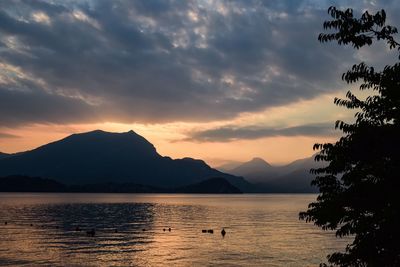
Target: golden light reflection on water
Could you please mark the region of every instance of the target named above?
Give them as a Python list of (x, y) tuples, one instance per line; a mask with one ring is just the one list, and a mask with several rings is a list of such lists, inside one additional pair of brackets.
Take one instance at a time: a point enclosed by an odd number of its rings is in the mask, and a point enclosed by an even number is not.
[[(183, 266), (316, 266), (330, 252), (344, 247), (346, 240), (336, 240), (332, 233), (322, 232), (313, 226), (298, 220), (298, 212), (314, 199), (315, 195), (166, 195), (115, 194), (0, 194), (0, 226), (0, 264), (61, 266), (68, 265), (103, 266), (163, 266), (168, 265)], [(86, 231), (96, 228), (96, 235), (92, 237), (86, 235)], [(214, 234), (202, 233), (201, 229), (214, 229)], [(224, 239), (220, 233), (223, 227), (227, 233)]]

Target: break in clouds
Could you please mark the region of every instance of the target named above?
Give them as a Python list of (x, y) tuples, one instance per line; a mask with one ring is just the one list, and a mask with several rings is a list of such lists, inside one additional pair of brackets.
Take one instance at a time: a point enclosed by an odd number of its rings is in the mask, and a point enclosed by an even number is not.
[[(0, 126), (7, 127), (35, 123), (81, 123), (111, 121), (116, 122), (144, 122), (148, 123), (182, 121), (201, 122), (230, 119), (244, 112), (254, 112), (311, 98), (334, 91), (343, 86), (339, 78), (345, 67), (355, 62), (355, 51), (332, 44), (321, 45), (317, 40), (318, 33), (322, 31), (322, 22), (329, 18), (325, 10), (333, 3), (323, 4), (319, 1), (168, 1), (164, 0), (156, 1), (27, 1), (1, 1), (0, 6)], [(368, 4), (353, 6), (355, 10), (385, 8), (390, 18), (399, 11), (396, 1), (386, 3)]]

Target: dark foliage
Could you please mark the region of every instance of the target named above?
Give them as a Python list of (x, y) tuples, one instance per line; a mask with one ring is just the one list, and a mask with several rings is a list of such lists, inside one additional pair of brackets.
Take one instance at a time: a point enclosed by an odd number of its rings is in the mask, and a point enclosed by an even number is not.
[[(400, 266), (400, 182), (399, 178), (400, 168), (400, 66), (398, 62), (379, 71), (363, 63), (356, 64), (341, 77), (347, 84), (360, 83), (360, 90), (371, 90), (371, 95), (364, 100), (359, 98), (349, 91), (346, 95), (347, 99), (334, 99), (336, 105), (356, 110), (354, 123), (336, 122), (335, 126), (345, 134), (334, 144), (315, 144), (314, 149), (321, 151), (315, 156), (315, 161), (325, 161), (329, 163), (327, 167), (310, 170), (317, 176), (313, 182), (321, 190), (316, 202), (310, 204), (308, 210), (300, 213), (300, 219), (313, 222), (324, 230), (335, 230), (338, 237), (351, 236), (355, 240), (345, 248), (345, 252), (337, 252), (327, 256), (329, 264), (344, 266)], [(386, 15), (384, 10), (373, 15), (366, 12), (359, 18), (355, 18), (351, 9), (342, 11), (330, 6), (328, 12), (334, 19), (324, 23), (324, 29), (334, 32), (319, 34), (319, 42), (337, 41), (339, 45), (351, 45), (357, 50), (376, 41), (385, 41), (390, 49), (400, 50), (400, 45), (392, 36), (398, 32), (396, 28), (385, 25)]]

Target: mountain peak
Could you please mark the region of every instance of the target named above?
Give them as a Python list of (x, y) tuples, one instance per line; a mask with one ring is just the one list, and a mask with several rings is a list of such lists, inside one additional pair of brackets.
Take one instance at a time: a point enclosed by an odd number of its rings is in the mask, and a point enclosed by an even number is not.
[(99, 129), (95, 129), (97, 130), (87, 131), (89, 132), (77, 133), (71, 135), (97, 135), (101, 134), (112, 135), (118, 135), (131, 134), (138, 135), (137, 133), (132, 130), (130, 130), (126, 132), (110, 132)]
[(87, 132), (87, 134), (94, 133), (106, 133), (108, 132), (98, 129), (95, 130)]
[(265, 166), (272, 167), (268, 162), (263, 159), (259, 157), (255, 157), (249, 161), (243, 164), (257, 165), (261, 166)]
[(247, 162), (246, 162), (232, 170), (232, 173), (246, 177), (255, 173), (269, 173), (274, 167), (272, 166), (267, 162), (261, 158), (257, 157), (256, 157), (251, 160)]
[(74, 140), (81, 139), (85, 141), (85, 142), (89, 141), (90, 142), (102, 142), (106, 140), (110, 141), (114, 141), (114, 142), (118, 140), (123, 141), (127, 141), (131, 140), (131, 141), (149, 145), (151, 146), (153, 145), (149, 142), (143, 137), (138, 134), (132, 130), (125, 132), (110, 132), (98, 129), (92, 131), (80, 133), (71, 134), (71, 135), (59, 141), (66, 141), (71, 139)]
[(92, 151), (94, 147), (98, 146), (98, 148), (103, 147), (104, 151), (109, 149), (113, 151), (119, 150), (120, 152), (124, 151), (128, 153), (133, 151), (137, 154), (141, 154), (141, 156), (145, 156), (157, 154), (154, 147), (148, 140), (131, 130), (127, 132), (109, 132), (97, 129), (92, 131), (81, 133), (73, 134), (61, 140), (53, 143), (67, 143), (70, 145), (82, 146), (81, 149), (87, 147)]
[(265, 160), (260, 157), (255, 157), (251, 159), (250, 162), (254, 162), (265, 163), (269, 165), (269, 163), (265, 161)]
[(94, 184), (111, 182), (116, 183), (132, 183), (169, 188), (195, 183), (213, 177), (221, 177), (227, 179), (230, 183), (246, 188), (251, 188), (250, 184), (242, 178), (222, 173), (208, 166), (204, 161), (190, 158), (178, 159), (173, 159), (159, 155), (153, 145), (143, 137), (133, 131), (118, 133), (108, 132), (100, 130), (96, 130), (88, 132), (73, 134), (63, 139), (44, 145), (33, 150), (0, 159), (0, 176), (15, 175), (23, 175), (52, 178), (59, 182), (67, 184)]

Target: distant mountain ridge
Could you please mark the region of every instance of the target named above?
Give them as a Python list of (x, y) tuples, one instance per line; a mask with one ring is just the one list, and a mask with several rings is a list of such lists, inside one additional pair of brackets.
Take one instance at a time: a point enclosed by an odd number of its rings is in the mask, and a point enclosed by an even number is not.
[(6, 177), (0, 177), (0, 192), (74, 192), (97, 193), (196, 193), (217, 194), (221, 193), (228, 194), (238, 194), (242, 193), (238, 188), (232, 185), (224, 178), (212, 178), (193, 184), (176, 188), (165, 188), (129, 183), (110, 183), (112, 182), (96, 184), (72, 185), (65, 185), (54, 180), (37, 177), (19, 176), (8, 176)]
[[(322, 163), (316, 163), (312, 157), (298, 160), (284, 166), (274, 166), (260, 158), (255, 158), (238, 166), (236, 162), (230, 162), (233, 169), (229, 170), (219, 171), (208, 166), (204, 161), (190, 158), (172, 159), (158, 154), (155, 147), (143, 137), (132, 131), (121, 133), (113, 133), (97, 130), (92, 132), (73, 134), (61, 140), (47, 144), (32, 150), (13, 154), (0, 153), (0, 176), (19, 175), (48, 178), (67, 185), (76, 185), (97, 184), (102, 186), (106, 184), (129, 184), (141, 185), (147, 188), (177, 188), (199, 183), (208, 179), (218, 177), (226, 179), (230, 184), (238, 188), (243, 192), (266, 192), (287, 193), (317, 192), (317, 188), (310, 186), (313, 176), (309, 173), (309, 169), (321, 167)], [(142, 187), (137, 190), (144, 190)]]
[(233, 173), (240, 176), (246, 177), (251, 177), (252, 181), (255, 182), (263, 181), (264, 177), (268, 176), (269, 177), (275, 176), (277, 173), (276, 168), (271, 165), (267, 162), (261, 158), (256, 157), (249, 161), (242, 164), (228, 172)]
[(154, 146), (143, 137), (132, 131), (121, 133), (113, 133), (98, 130), (90, 132), (71, 135), (58, 141), (47, 144), (32, 150), (0, 158), (0, 176), (15, 175), (22, 175), (49, 178), (65, 184), (94, 184), (111, 182), (120, 183), (133, 183), (168, 188), (183, 186), (203, 181), (210, 178), (218, 177), (225, 178), (228, 182), (246, 192), (252, 185), (242, 178), (221, 172), (210, 167), (203, 161), (189, 158), (173, 159), (159, 155)]
[(314, 177), (309, 173), (310, 169), (322, 167), (323, 163), (314, 161), (314, 156), (311, 157), (297, 160), (283, 166), (273, 166), (261, 158), (255, 158), (236, 167), (230, 170), (226, 170), (227, 173), (244, 177), (248, 181), (256, 185), (257, 189), (262, 192), (299, 193), (318, 192), (317, 188), (310, 185)]
[(237, 167), (243, 164), (243, 162), (235, 161), (226, 161), (224, 164), (220, 165), (217, 167), (215, 168), (223, 172), (228, 172)]

